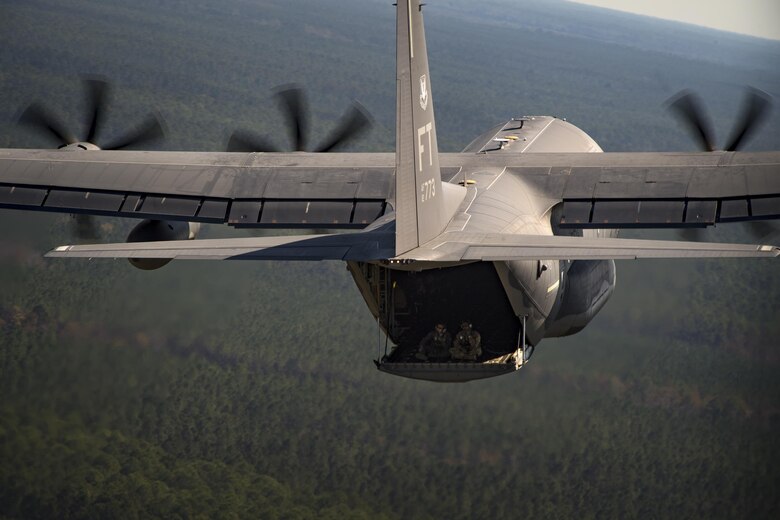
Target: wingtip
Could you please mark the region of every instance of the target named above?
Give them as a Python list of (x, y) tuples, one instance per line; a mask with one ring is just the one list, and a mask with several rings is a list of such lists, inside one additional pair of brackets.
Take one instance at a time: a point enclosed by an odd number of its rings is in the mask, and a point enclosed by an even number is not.
[(51, 250), (44, 255), (46, 257), (58, 257), (62, 256), (74, 246), (71, 245), (63, 245), (55, 248)]
[(767, 253), (771, 256), (775, 257), (780, 256), (780, 247), (772, 245), (758, 245), (758, 251), (762, 253)]

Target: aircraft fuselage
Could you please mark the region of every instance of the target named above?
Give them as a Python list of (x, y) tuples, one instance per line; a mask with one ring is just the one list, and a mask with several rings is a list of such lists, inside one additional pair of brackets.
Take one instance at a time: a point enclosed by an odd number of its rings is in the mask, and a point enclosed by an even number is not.
[[(557, 337), (576, 333), (587, 325), (607, 301), (615, 286), (615, 263), (611, 260), (528, 260), (520, 261), (473, 262), (451, 264), (421, 263), (393, 265), (350, 262), (349, 267), (371, 311), (390, 340), (397, 345), (396, 356), (403, 357), (414, 353), (421, 339), (439, 322), (445, 323), (454, 335), (462, 321), (471, 321), (481, 335), (486, 357), (511, 353), (517, 349), (522, 336), (522, 323), (526, 324), (525, 336), (528, 344), (537, 345), (544, 337)], [(613, 230), (562, 230), (553, 225), (554, 201), (546, 201), (521, 179), (506, 169), (487, 169), (457, 173), (448, 182), (466, 186), (467, 194), (446, 230), (480, 233), (510, 233), (534, 235), (574, 234), (613, 238), (617, 233)], [(600, 152), (598, 145), (580, 129), (566, 122), (552, 118), (534, 118), (517, 134), (524, 136), (511, 151), (503, 141), (494, 153), (520, 152)], [(484, 134), (493, 135), (505, 124)], [(474, 141), (485, 142), (485, 135)]]

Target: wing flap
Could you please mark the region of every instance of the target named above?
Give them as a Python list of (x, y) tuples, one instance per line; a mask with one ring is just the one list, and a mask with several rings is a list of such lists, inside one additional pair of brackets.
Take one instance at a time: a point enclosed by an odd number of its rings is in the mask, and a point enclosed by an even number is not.
[(750, 197), (720, 200), (705, 200), (683, 199), (674, 200), (652, 199), (615, 200), (607, 199), (575, 200), (564, 200), (556, 223), (562, 228), (597, 229), (615, 228), (670, 228), (703, 227), (720, 223), (780, 219), (780, 197), (770, 196), (768, 197)]

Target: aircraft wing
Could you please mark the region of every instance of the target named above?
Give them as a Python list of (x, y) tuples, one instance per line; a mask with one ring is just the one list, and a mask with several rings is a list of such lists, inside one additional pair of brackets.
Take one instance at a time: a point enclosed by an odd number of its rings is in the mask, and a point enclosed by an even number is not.
[(769, 245), (756, 245), (610, 238), (590, 238), (563, 236), (547, 236), (492, 233), (447, 232), (426, 244), (401, 256), (402, 260), (432, 261), (437, 262), (480, 261), (617, 259), (670, 258), (780, 257), (780, 248)]
[(522, 154), (495, 156), (491, 161), (504, 164), (510, 173), (524, 178), (539, 195), (553, 201), (564, 201), (559, 217), (560, 226), (566, 228), (660, 228), (703, 227), (717, 223), (775, 219), (780, 218), (780, 152), (743, 152), (654, 153)]
[(193, 152), (82, 151), (0, 149), (0, 207), (31, 210), (228, 224), (237, 227), (363, 228), (385, 213), (393, 185), (394, 159), (393, 154), (285, 154)]
[[(0, 207), (31, 210), (218, 223), (241, 227), (363, 228), (388, 211), (394, 196), (395, 154), (313, 153), (271, 154), (253, 153), (24, 150), (0, 148)], [(585, 228), (666, 227), (702, 227), (720, 222), (780, 219), (780, 152), (712, 152), (708, 153), (576, 153), (440, 154), (443, 181), (459, 182), (471, 172), (496, 171), (522, 177), (532, 191), (552, 205), (563, 201), (559, 224), (563, 227)]]

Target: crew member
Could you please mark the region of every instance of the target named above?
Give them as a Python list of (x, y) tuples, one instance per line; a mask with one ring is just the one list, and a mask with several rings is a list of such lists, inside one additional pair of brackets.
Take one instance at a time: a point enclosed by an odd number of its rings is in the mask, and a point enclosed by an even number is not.
[(476, 361), (482, 352), (481, 345), (481, 337), (479, 333), (472, 328), (472, 324), (468, 321), (464, 321), (461, 325), (461, 329), (457, 334), (450, 352), (453, 360), (458, 361)]
[(447, 332), (445, 324), (441, 323), (437, 323), (434, 329), (425, 336), (420, 343), (418, 353), (414, 356), (418, 359), (424, 361), (430, 360), (435, 362), (448, 360), (450, 349), (452, 342), (451, 334)]

